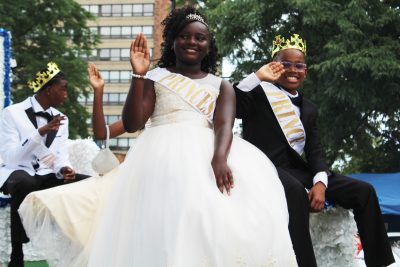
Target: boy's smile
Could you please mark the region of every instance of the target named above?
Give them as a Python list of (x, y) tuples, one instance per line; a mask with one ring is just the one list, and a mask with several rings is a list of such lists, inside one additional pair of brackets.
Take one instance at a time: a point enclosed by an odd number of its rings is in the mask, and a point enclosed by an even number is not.
[[(285, 71), (280, 77), (277, 81), (277, 84), (281, 85), (284, 89), (293, 94), (296, 94), (297, 89), (301, 86), (307, 73), (307, 68), (303, 64), (305, 63), (305, 57), (303, 53), (299, 50), (295, 49), (286, 49), (279, 52), (276, 56), (274, 60), (279, 61), (283, 63), (285, 67)], [(301, 64), (295, 64), (299, 62)]]

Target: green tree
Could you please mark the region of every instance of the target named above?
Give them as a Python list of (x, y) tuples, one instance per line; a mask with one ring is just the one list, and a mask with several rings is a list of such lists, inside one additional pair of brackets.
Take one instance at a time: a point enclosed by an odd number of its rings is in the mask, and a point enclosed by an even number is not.
[(238, 65), (232, 76), (233, 80), (238, 81), (245, 75), (255, 70), (270, 60), (271, 44), (275, 35), (280, 34), (287, 36), (293, 33), (299, 33), (307, 42), (307, 62), (309, 66), (308, 77), (302, 90), (307, 97), (318, 104), (320, 113), (319, 126), (322, 139), (329, 161), (342, 160), (345, 164), (345, 171), (358, 172), (381, 172), (400, 171), (400, 16), (399, 1), (353, 0), (284, 0), (280, 1), (264, 0), (244, 0), (228, 1), (208, 0), (206, 11), (216, 35), (219, 51)]
[(0, 27), (9, 30), (12, 35), (13, 58), (17, 60), (17, 67), (13, 69), (12, 93), (14, 102), (19, 102), (33, 93), (26, 85), (27, 81), (33, 78), (38, 71), (46, 67), (47, 62), (54, 61), (66, 75), (69, 82), (69, 94), (68, 99), (61, 110), (70, 118), (70, 137), (74, 138), (78, 136), (86, 137), (88, 133), (86, 121), (89, 116), (84, 107), (77, 102), (80, 94), (88, 95), (87, 83), (86, 64), (79, 56), (89, 54), (98, 41), (97, 36), (90, 31), (86, 24), (88, 20), (93, 19), (90, 13), (83, 10), (79, 4), (72, 0), (1, 0), (0, 5)]

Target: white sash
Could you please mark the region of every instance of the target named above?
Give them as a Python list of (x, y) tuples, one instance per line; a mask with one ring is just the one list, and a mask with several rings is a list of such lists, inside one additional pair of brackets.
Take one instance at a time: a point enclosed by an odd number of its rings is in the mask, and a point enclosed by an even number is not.
[(295, 112), (293, 105), (291, 101), (287, 95), (274, 85), (269, 83), (264, 82), (260, 84), (266, 95), (270, 105), (289, 144), (300, 156), (304, 149), (305, 143), (305, 131), (302, 123), (299, 117)]
[(213, 115), (214, 113), (216, 100), (204, 87), (193, 80), (187, 77), (177, 73), (173, 73), (164, 68), (157, 68), (152, 70), (147, 73), (147, 78), (162, 85), (169, 90), (176, 94), (193, 107), (197, 111), (202, 114), (206, 116), (207, 120), (211, 123), (213, 122)]

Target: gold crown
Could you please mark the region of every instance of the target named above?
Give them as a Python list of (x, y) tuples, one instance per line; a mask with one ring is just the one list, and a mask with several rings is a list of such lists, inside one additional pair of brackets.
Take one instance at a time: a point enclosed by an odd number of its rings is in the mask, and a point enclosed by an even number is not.
[(47, 70), (42, 72), (38, 72), (35, 77), (34, 80), (30, 80), (28, 83), (29, 88), (31, 88), (34, 92), (35, 93), (38, 91), (49, 81), (56, 75), (60, 72), (60, 70), (56, 63), (50, 61), (47, 65)]
[(272, 57), (273, 57), (280, 51), (291, 48), (297, 49), (304, 53), (305, 56), (306, 54), (306, 41), (301, 38), (298, 34), (293, 34), (290, 38), (286, 39), (280, 35), (276, 36), (274, 42), (273, 40), (272, 53)]

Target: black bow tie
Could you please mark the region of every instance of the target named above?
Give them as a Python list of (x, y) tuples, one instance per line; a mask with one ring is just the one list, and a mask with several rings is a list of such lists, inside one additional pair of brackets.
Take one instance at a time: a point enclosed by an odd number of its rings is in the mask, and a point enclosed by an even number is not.
[[(293, 104), (294, 105), (300, 108), (301, 108), (302, 102), (302, 95), (298, 93), (296, 97), (291, 97), (288, 95), (289, 98)], [(279, 88), (281, 90), (285, 90), (284, 88), (279, 85), (274, 84), (276, 85), (275, 86)]]
[(42, 117), (46, 119), (47, 119), (48, 122), (52, 120), (53, 118), (54, 117), (50, 114), (46, 112), (41, 111), (33, 113), (37, 116)]
[(297, 97), (291, 97), (289, 96), (290, 99), (295, 106), (300, 107), (301, 107), (302, 102), (302, 98), (300, 94), (299, 93)]

